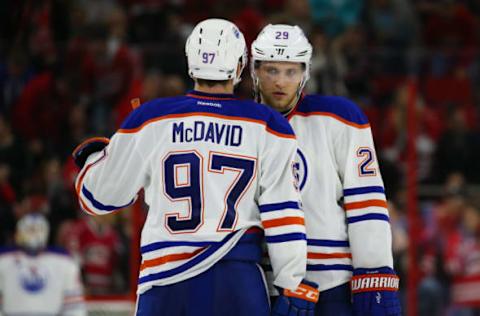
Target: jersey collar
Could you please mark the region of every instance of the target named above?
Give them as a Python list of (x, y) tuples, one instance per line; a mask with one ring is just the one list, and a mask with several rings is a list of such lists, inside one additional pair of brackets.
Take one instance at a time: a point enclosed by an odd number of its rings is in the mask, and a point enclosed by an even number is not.
[(237, 100), (238, 98), (233, 94), (215, 94), (202, 92), (194, 90), (191, 90), (187, 92), (186, 96), (191, 97), (198, 99), (215, 100)]
[(285, 114), (286, 119), (289, 120), (294, 116), (297, 111), (299, 106), (302, 102), (305, 96), (306, 95), (302, 92), (299, 98), (298, 99), (296, 104), (292, 109), (286, 116)]

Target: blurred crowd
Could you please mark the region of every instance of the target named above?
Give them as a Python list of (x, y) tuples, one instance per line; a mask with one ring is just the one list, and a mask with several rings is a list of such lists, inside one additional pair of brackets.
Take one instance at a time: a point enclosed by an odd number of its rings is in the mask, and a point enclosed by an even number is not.
[[(124, 293), (129, 287), (129, 266), (130, 212), (121, 212), (119, 216), (96, 218), (81, 215), (75, 199), (73, 181), (78, 171), (69, 155), (78, 143), (90, 136), (111, 136), (131, 110), (130, 100), (138, 97), (143, 102), (156, 98), (182, 94), (193, 86), (186, 72), (184, 42), (194, 24), (207, 17), (224, 17), (237, 24), (250, 44), (263, 26), (269, 23), (298, 24), (307, 34), (314, 48), (311, 78), (307, 86), (308, 93), (344, 95), (358, 103), (370, 119), (389, 200), (397, 269), (406, 281), (408, 234), (406, 172), (410, 131), (407, 127), (409, 102), (414, 101), (418, 134), (416, 138), (418, 183), (420, 187), (435, 188), (420, 196), (421, 232), (417, 242), (421, 275), (419, 290), (421, 315), (474, 315), (475, 306), (480, 306), (480, 293), (473, 295), (468, 287), (475, 283), (480, 292), (480, 201), (476, 189), (480, 183), (480, 141), (479, 123), (480, 85), (480, 0), (250, 0), (224, 1), (218, 0), (6, 0), (0, 2), (0, 194), (0, 245), (11, 245), (15, 222), (27, 212), (43, 212), (53, 227), (50, 243), (68, 248), (82, 265), (85, 284), (89, 294)], [(247, 70), (236, 92), (243, 98), (252, 97), (251, 81)]]

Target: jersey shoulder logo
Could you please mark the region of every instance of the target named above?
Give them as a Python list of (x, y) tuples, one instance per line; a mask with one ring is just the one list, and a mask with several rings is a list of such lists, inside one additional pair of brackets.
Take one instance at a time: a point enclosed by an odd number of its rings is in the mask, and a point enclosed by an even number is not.
[(308, 167), (306, 158), (303, 152), (299, 149), (297, 149), (297, 153), (295, 158), (294, 167), (294, 173), (296, 181), (300, 190), (301, 191), (304, 187), (306, 183), (308, 176)]

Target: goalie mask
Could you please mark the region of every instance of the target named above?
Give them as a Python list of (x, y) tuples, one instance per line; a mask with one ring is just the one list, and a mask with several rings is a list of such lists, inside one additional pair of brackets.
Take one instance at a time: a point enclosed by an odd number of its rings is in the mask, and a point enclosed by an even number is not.
[(297, 26), (279, 24), (275, 25), (269, 24), (261, 31), (251, 46), (251, 75), (253, 80), (254, 86), (255, 97), (258, 97), (258, 79), (255, 67), (257, 62), (261, 61), (302, 63), (304, 66), (304, 74), (297, 90), (299, 96), (309, 78), (310, 65), (312, 54), (312, 47), (302, 30)]
[(49, 231), (49, 225), (47, 221), (43, 215), (37, 214), (29, 214), (22, 217), (18, 222), (16, 228), (16, 241), (17, 245), (29, 251), (36, 252), (41, 250), (46, 247), (48, 239)]
[[(227, 20), (219, 19), (207, 19), (196, 25), (186, 42), (185, 50), (188, 63), (188, 70), (190, 77), (194, 78), (209, 80), (228, 80), (233, 79), (235, 85), (241, 81), (240, 77), (246, 62), (247, 58), (246, 44), (243, 35), (235, 25)], [(240, 70), (237, 75), (237, 68), (240, 62)]]

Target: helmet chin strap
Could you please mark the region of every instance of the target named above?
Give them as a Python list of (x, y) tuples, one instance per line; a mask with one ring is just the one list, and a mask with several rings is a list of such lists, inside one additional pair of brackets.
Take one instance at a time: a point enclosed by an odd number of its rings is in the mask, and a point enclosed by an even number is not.
[(284, 111), (281, 112), (283, 116), (287, 117), (294, 109), (301, 95), (301, 92), (300, 94), (297, 92), (294, 99), (292, 101), (289, 106), (288, 110)]
[(281, 112), (283, 116), (287, 116), (292, 112), (299, 100), (302, 94), (302, 92), (306, 82), (305, 77), (304, 77), (300, 83), (298, 87), (296, 92), (295, 97), (289, 105), (289, 109), (285, 111)]

